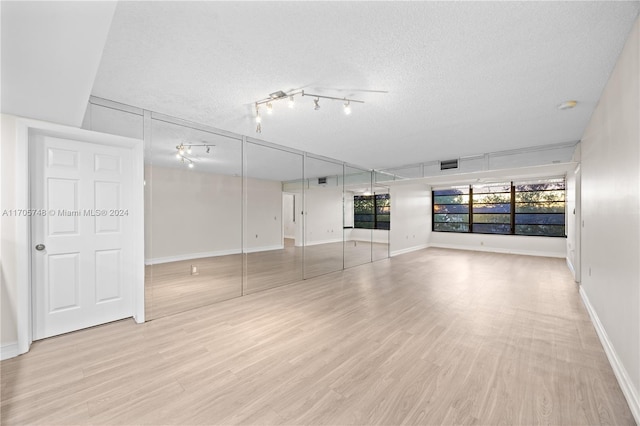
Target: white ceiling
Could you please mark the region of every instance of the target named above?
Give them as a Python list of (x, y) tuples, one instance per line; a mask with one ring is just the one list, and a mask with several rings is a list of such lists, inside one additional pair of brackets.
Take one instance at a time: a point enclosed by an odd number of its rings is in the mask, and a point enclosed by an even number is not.
[[(377, 168), (579, 140), (638, 13), (640, 2), (188, 2), (120, 2), (117, 7), (92, 92), (97, 96), (255, 137), (252, 103), (275, 91), (303, 88), (308, 92), (338, 97), (351, 96), (367, 103), (354, 105), (351, 116), (344, 116), (340, 102), (321, 100), (322, 109), (314, 112), (311, 98), (299, 99), (293, 111), (278, 103), (272, 116), (263, 116), (261, 139), (353, 163)], [(555, 106), (570, 98), (580, 102), (574, 110), (560, 111)]]
[[(114, 12), (114, 2), (2, 2), (2, 112), (79, 126), (90, 93), (102, 97), (367, 167), (384, 168), (420, 162), (579, 140), (640, 8), (640, 2), (160, 2), (119, 2)], [(353, 105), (353, 115), (344, 117), (340, 103), (321, 99), (322, 109), (313, 112), (311, 98), (299, 99), (293, 111), (277, 103), (274, 115), (264, 117), (262, 135), (254, 134), (252, 103), (274, 91), (302, 88), (321, 95), (354, 97), (367, 102)], [(580, 102), (575, 110), (559, 111), (555, 106), (568, 98)]]
[(80, 126), (83, 118), (116, 6), (116, 2), (50, 2), (4, 1), (0, 2), (1, 18), (1, 112), (73, 126)]

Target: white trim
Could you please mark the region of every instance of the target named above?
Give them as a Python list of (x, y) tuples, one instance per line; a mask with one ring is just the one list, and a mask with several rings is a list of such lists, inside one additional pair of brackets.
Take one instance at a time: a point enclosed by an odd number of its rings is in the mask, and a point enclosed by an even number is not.
[(489, 247), (472, 247), (467, 245), (440, 243), (431, 243), (429, 247), (474, 251), (488, 252), (509, 254), (524, 255), (546, 257), (563, 258), (567, 256), (563, 253), (558, 253), (542, 251), (510, 249), (506, 249)]
[[(16, 322), (18, 355), (29, 351), (32, 340), (31, 291), (31, 250), (30, 219), (26, 217), (21, 220), (17, 220), (16, 227), (16, 277), (17, 281), (16, 296)], [(29, 155), (29, 126), (36, 123), (16, 118), (16, 205), (30, 208), (30, 193), (29, 184), (30, 178)]]
[(236, 254), (240, 254), (243, 252), (239, 249), (231, 249), (229, 250), (223, 250), (207, 252), (190, 253), (179, 255), (163, 257), (147, 259), (145, 259), (145, 265), (151, 265), (167, 263), (195, 259), (199, 259), (203, 258), (223, 256)]
[(190, 253), (179, 255), (155, 258), (145, 259), (145, 265), (153, 265), (173, 262), (180, 261), (222, 256), (246, 253), (264, 252), (265, 251), (280, 250), (284, 249), (284, 245), (280, 244), (280, 245), (265, 246), (245, 249), (244, 252), (240, 249), (236, 249), (222, 250), (207, 252)]
[(283, 250), (285, 245), (281, 244), (279, 245), (266, 246), (251, 248), (246, 248), (244, 249), (244, 253), (252, 253), (268, 251), (277, 250)]
[(343, 239), (341, 238), (337, 238), (339, 239), (333, 239), (314, 241), (313, 242), (307, 241), (305, 242), (305, 246), (310, 246), (323, 244), (336, 243), (343, 242)]
[(627, 371), (618, 356), (616, 351), (607, 334), (595, 310), (591, 304), (587, 295), (582, 286), (580, 286), (579, 292), (603, 347), (619, 384), (626, 399), (630, 409), (635, 419), (636, 423), (640, 424), (640, 400), (638, 391), (634, 386), (632, 381)]
[(422, 244), (420, 245), (411, 247), (403, 249), (392, 251), (391, 250), (390, 257), (392, 257), (424, 249), (425, 249), (431, 246), (428, 244)]
[(571, 272), (573, 277), (574, 277), (574, 281), (576, 279), (576, 275), (574, 267), (569, 257), (566, 257), (566, 261), (567, 265)]
[[(122, 147), (131, 149), (134, 163), (133, 178), (138, 184), (134, 186), (134, 197), (133, 216), (138, 218), (134, 227), (134, 233), (131, 237), (134, 241), (134, 255), (132, 261), (137, 267), (132, 273), (137, 283), (134, 289), (132, 315), (137, 323), (145, 322), (144, 305), (144, 248), (143, 145), (142, 140), (100, 133), (72, 127), (25, 118), (16, 117), (16, 204), (28, 209), (31, 205), (30, 194), (30, 163), (29, 158), (30, 132), (37, 132), (65, 138), (77, 138), (88, 142)], [(32, 317), (31, 270), (31, 246), (30, 221), (27, 216), (25, 220), (17, 221), (16, 228), (16, 241), (17, 251), (16, 255), (17, 275), (16, 312), (17, 346), (17, 355), (28, 352), (32, 341), (33, 330)]]
[(17, 341), (15, 342), (7, 343), (0, 346), (0, 360), (4, 360), (18, 356), (20, 354), (18, 348), (18, 343)]

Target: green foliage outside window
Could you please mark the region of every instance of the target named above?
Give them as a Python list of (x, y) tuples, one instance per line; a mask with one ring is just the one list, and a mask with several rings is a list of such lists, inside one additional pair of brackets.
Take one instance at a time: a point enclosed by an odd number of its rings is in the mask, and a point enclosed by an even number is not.
[(359, 196), (354, 196), (354, 227), (364, 229), (382, 229), (386, 230), (390, 229), (390, 199), (389, 194), (375, 194), (377, 195)]

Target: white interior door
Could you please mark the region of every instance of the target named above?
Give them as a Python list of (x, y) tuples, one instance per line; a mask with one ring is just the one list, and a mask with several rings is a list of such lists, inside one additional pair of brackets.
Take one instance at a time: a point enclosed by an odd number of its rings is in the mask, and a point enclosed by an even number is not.
[(33, 319), (33, 339), (40, 339), (132, 316), (134, 312), (135, 265), (131, 264), (134, 257), (133, 225), (133, 155), (131, 149), (43, 135), (37, 135), (32, 139), (30, 149), (32, 153), (31, 196), (32, 217), (31, 222), (32, 247)]

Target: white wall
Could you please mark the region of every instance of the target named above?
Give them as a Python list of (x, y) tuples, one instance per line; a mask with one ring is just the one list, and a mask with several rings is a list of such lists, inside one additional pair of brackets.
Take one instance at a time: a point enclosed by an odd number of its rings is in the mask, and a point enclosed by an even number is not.
[[(17, 355), (17, 335), (16, 312), (17, 300), (16, 296), (17, 290), (17, 266), (16, 225), (18, 220), (25, 221), (26, 217), (17, 218), (10, 215), (2, 215), (0, 223), (0, 322), (0, 344), (2, 359)], [(3, 114), (1, 120), (0, 168), (2, 172), (2, 178), (0, 182), (0, 198), (1, 210), (23, 209), (28, 206), (18, 206), (16, 199), (15, 177), (16, 151), (16, 136), (15, 117)]]
[(565, 238), (555, 237), (503, 235), (481, 234), (471, 234), (440, 232), (432, 232), (429, 244), (432, 247), (436, 247), (504, 253), (565, 258), (566, 256), (566, 242)]
[(636, 422), (640, 422), (640, 299), (640, 115), (640, 19), (635, 25), (603, 92), (601, 98), (582, 138), (581, 156), (582, 192), (581, 196), (583, 225), (582, 229), (581, 292), (622, 388), (635, 416)]
[(313, 187), (305, 191), (305, 208), (304, 212), (305, 218), (305, 244), (310, 245), (341, 241), (343, 238), (343, 200), (342, 188), (338, 186), (328, 186), (326, 187)]
[[(146, 263), (158, 263), (191, 258), (240, 253), (242, 248), (242, 179), (238, 177), (205, 173), (185, 168), (171, 168), (147, 166), (145, 170), (145, 255)], [(247, 216), (245, 246), (247, 251), (264, 250), (282, 247), (282, 195), (280, 182), (247, 179)]]
[(344, 191), (344, 227), (354, 227), (354, 199), (355, 193), (351, 191)]
[(358, 241), (371, 242), (385, 244), (389, 244), (389, 237), (390, 233), (388, 230), (384, 230), (356, 228), (345, 229), (344, 235), (345, 241)]
[(247, 216), (245, 238), (245, 252), (277, 249), (283, 247), (282, 220), (282, 182), (267, 180), (247, 179), (247, 193), (246, 214)]
[(294, 200), (295, 194), (288, 193), (284, 193), (282, 203), (283, 201), (283, 220), (284, 234), (285, 238), (295, 238), (296, 234), (296, 224), (294, 220), (295, 214), (293, 210), (294, 208)]
[(430, 187), (424, 184), (411, 184), (407, 185), (392, 185), (390, 190), (391, 206), (391, 218), (390, 251), (392, 256), (427, 247), (431, 230), (431, 194)]

